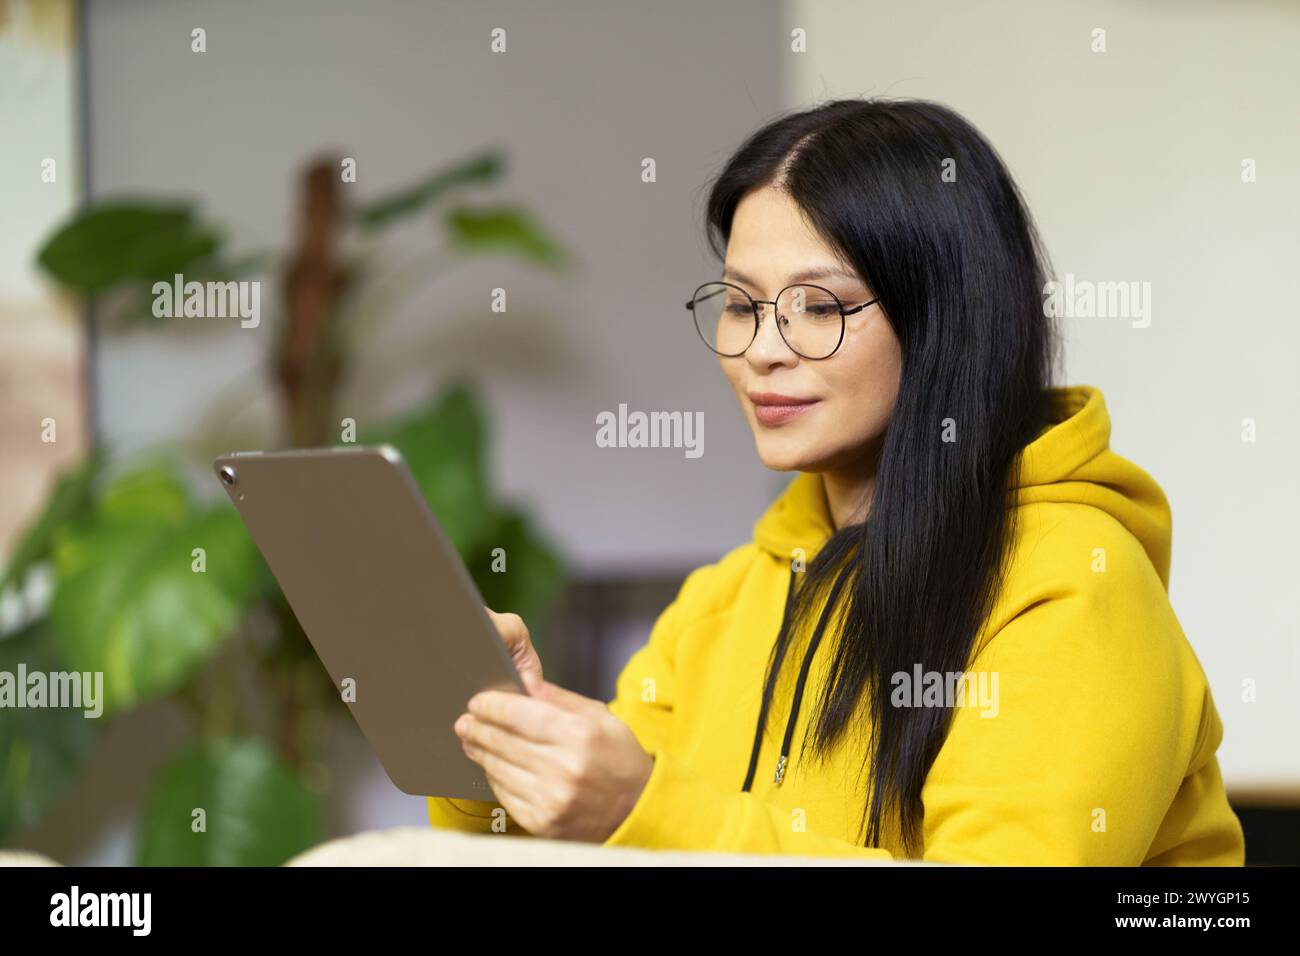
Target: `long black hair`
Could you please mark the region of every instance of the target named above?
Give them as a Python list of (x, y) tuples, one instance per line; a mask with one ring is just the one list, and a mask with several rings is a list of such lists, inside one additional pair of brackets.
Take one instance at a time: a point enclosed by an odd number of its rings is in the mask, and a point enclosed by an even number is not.
[(845, 733), (869, 723), (862, 769), (870, 778), (859, 837), (868, 845), (880, 845), (888, 820), (896, 825), (907, 855), (917, 855), (923, 818), (922, 785), (948, 732), (953, 710), (947, 707), (895, 707), (890, 704), (891, 676), (921, 667), (944, 674), (964, 672), (1003, 578), (1014, 528), (1013, 479), (1022, 449), (1047, 422), (1047, 399), (1059, 348), (1042, 303), (1049, 261), (1018, 189), (995, 150), (969, 122), (943, 105), (919, 100), (845, 99), (782, 115), (752, 134), (725, 165), (710, 189), (706, 214), (709, 243), (722, 259), (739, 200), (756, 187), (777, 186), (787, 191), (818, 232), (868, 282), (901, 345), (902, 367), (897, 399), (880, 451), (866, 520), (837, 529), (809, 563), (769, 662), (759, 720), (766, 721), (782, 663), (819, 602), (832, 606), (839, 623), (831, 666), (803, 747), (824, 758)]

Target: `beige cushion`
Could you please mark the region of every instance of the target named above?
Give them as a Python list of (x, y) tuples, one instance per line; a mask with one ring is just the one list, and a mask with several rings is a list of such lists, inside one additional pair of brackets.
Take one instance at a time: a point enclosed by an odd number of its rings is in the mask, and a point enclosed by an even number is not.
[(496, 834), (483, 835), (420, 827), (403, 827), (367, 832), (328, 841), (293, 858), (286, 866), (507, 866), (674, 866), (687, 865), (722, 866), (880, 865), (875, 861), (863, 862), (825, 858), (641, 850)]
[[(826, 858), (638, 850), (497, 834), (482, 835), (412, 826), (366, 832), (327, 841), (289, 860), (287, 866), (721, 866), (890, 865), (929, 865), (924, 863), (865, 861)], [(0, 866), (61, 866), (55, 861), (35, 853), (0, 850)]]
[(61, 864), (39, 854), (21, 851), (0, 850), (0, 867), (41, 866), (61, 866)]

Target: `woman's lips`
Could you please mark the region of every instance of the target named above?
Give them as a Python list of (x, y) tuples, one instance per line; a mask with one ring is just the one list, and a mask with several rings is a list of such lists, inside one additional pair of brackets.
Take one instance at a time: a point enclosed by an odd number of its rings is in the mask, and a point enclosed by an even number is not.
[(793, 404), (761, 404), (755, 403), (754, 408), (756, 417), (761, 424), (772, 426), (783, 424), (799, 416), (816, 404), (817, 400)]

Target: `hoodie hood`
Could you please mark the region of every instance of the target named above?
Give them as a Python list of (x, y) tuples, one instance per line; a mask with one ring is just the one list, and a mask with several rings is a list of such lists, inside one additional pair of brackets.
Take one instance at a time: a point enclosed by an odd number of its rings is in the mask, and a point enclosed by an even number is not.
[[(1025, 449), (1014, 482), (1019, 506), (1039, 502), (1070, 502), (1091, 505), (1113, 516), (1140, 542), (1164, 585), (1168, 587), (1171, 550), (1171, 513), (1165, 494), (1150, 475), (1109, 448), (1111, 423), (1101, 390), (1088, 384), (1049, 389), (1049, 423)], [(820, 474), (808, 472), (796, 476), (754, 525), (754, 541), (760, 548), (787, 561), (796, 549), (802, 549), (809, 561), (835, 529)]]

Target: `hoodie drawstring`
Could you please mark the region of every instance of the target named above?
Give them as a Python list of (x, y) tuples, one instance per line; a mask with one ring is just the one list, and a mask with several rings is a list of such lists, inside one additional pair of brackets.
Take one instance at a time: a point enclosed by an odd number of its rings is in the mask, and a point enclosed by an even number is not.
[[(818, 647), (839, 592), (847, 577), (847, 573), (842, 572), (836, 580), (803, 659), (796, 685), (773, 781), (778, 787), (783, 781), (794, 732), (811, 663)], [(750, 791), (755, 773), (761, 744), (763, 725), (762, 703), (757, 721), (748, 769), (742, 792)], [(789, 624), (797, 571), (792, 568), (778, 641), (782, 639)]]

